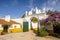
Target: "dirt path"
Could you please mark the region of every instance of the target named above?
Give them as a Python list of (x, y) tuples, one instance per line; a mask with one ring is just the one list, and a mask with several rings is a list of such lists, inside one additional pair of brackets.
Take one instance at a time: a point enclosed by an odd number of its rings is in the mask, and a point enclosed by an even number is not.
[(35, 36), (36, 35), (32, 32), (22, 32), (18, 33), (12, 33), (4, 35), (0, 35), (0, 40), (60, 40), (60, 39), (54, 38), (53, 37), (51, 38), (44, 37), (46, 38), (43, 37), (39, 37)]

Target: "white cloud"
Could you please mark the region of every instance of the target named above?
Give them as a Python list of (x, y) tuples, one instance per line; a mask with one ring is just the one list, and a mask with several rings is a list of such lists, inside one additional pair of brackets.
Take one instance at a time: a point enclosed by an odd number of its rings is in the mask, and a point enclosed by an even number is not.
[(53, 8), (51, 7), (46, 7), (46, 11), (51, 10), (52, 12)]
[(53, 2), (52, 0), (52, 4), (55, 5), (56, 4), (58, 0), (54, 0)]
[(47, 4), (52, 6), (57, 5), (55, 4), (59, 1), (57, 0), (48, 0), (47, 3)]
[[(49, 10), (55, 11), (56, 10), (55, 6), (56, 7), (58, 0), (48, 0), (46, 1), (48, 2), (43, 4), (43, 8), (44, 7), (46, 7), (46, 11)], [(44, 6), (45, 4), (47, 5), (45, 6)]]

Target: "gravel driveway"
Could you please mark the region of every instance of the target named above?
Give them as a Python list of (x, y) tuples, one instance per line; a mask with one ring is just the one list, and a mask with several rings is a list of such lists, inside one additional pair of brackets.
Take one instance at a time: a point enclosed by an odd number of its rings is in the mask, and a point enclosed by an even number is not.
[(60, 40), (60, 39), (52, 37), (37, 37), (32, 31), (30, 32), (24, 32), (16, 33), (12, 33), (4, 35), (0, 35), (0, 40)]

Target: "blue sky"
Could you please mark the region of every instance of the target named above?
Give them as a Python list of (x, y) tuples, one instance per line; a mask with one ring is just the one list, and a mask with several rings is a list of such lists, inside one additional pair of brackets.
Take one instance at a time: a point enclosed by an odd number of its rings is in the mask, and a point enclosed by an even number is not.
[(60, 0), (0, 0), (0, 18), (6, 16), (6, 15), (10, 15), (12, 19), (13, 18), (17, 18), (22, 16), (25, 12), (25, 11), (29, 11), (31, 8), (38, 7), (40, 9), (44, 8), (45, 6), (47, 11), (48, 10), (50, 10), (48, 9), (55, 11), (55, 10), (60, 11)]

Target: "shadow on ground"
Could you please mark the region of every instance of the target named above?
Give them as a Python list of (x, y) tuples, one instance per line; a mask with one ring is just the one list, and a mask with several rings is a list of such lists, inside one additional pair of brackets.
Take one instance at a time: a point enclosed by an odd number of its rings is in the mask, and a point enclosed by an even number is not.
[[(54, 33), (55, 34), (50, 34), (47, 36), (53, 36), (51, 37), (59, 38), (60, 40), (60, 34)], [(37, 30), (33, 30), (33, 33), (37, 34), (35, 35), (39, 37), (39, 34)]]
[(50, 35), (48, 36), (52, 36), (60, 39), (60, 34), (55, 33)]
[(39, 36), (39, 34), (37, 30), (33, 30), (33, 34), (34, 33), (37, 35), (35, 36)]

